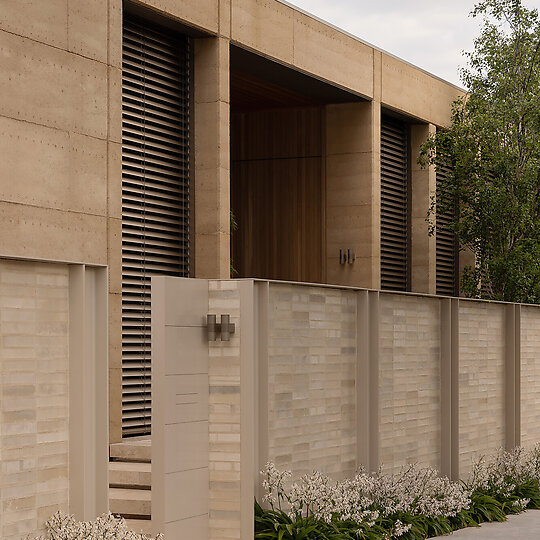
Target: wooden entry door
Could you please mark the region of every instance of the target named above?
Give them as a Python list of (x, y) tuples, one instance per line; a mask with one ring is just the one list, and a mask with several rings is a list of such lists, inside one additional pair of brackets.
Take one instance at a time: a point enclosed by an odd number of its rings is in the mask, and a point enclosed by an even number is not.
[(324, 190), (321, 134), (322, 130), (321, 107), (302, 108), (244, 112), (233, 115), (231, 128), (232, 156), (231, 185), (231, 205), (239, 228), (233, 232), (232, 263), (239, 277), (257, 277), (269, 279), (312, 282), (323, 282), (325, 278), (324, 233)]

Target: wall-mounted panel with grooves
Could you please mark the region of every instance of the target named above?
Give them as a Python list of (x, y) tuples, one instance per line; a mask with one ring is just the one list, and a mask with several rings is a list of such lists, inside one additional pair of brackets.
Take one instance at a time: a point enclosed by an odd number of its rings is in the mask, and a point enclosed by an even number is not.
[(409, 233), (408, 204), (408, 128), (406, 124), (392, 118), (383, 117), (381, 124), (381, 289), (406, 291), (408, 287), (408, 241)]
[[(458, 294), (458, 248), (455, 235), (452, 231), (448, 229), (448, 224), (454, 219), (455, 213), (455, 209), (450, 207), (441, 212), (437, 207), (436, 222), (436, 290), (437, 294), (454, 296)], [(437, 190), (437, 195), (439, 196), (441, 181), (442, 183), (451, 169), (439, 163), (436, 174)]]
[(122, 432), (124, 436), (149, 434), (151, 429), (151, 343), (150, 280), (152, 275), (189, 276), (189, 270), (189, 63), (189, 39), (142, 21), (125, 18), (123, 30), (122, 98)]

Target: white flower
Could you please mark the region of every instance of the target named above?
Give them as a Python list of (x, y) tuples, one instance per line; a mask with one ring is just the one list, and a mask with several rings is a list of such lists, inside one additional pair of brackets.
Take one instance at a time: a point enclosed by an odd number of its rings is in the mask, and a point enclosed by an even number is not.
[[(115, 517), (111, 512), (99, 516), (94, 522), (77, 522), (74, 517), (61, 512), (56, 512), (46, 523), (47, 535), (38, 537), (34, 540), (148, 540), (152, 539), (143, 534), (139, 534), (135, 533), (128, 528), (124, 519)], [(155, 537), (155, 540), (163, 540), (163, 535), (160, 534)]]

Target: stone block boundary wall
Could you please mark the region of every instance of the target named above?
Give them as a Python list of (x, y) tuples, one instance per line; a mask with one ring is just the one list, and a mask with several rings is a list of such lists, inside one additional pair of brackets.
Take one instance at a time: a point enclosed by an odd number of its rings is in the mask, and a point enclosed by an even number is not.
[[(187, 377), (207, 372), (208, 387), (196, 400), (208, 399), (208, 407), (191, 421), (208, 423), (208, 439), (197, 438), (198, 467), (202, 456), (208, 456), (208, 477), (201, 477), (201, 490), (208, 489), (206, 505), (201, 501), (190, 517), (177, 516), (198, 527), (192, 539), (252, 538), (253, 497), (262, 498), (260, 470), (271, 460), (280, 468), (293, 470), (293, 479), (317, 469), (337, 479), (351, 475), (361, 466), (373, 471), (381, 465), (391, 472), (408, 463), (434, 467), (455, 480), (468, 476), (474, 459), (522, 444), (528, 447), (540, 441), (540, 306), (534, 306), (308, 284), (245, 279), (233, 280), (197, 280), (170, 278), (160, 282), (161, 300), (152, 298), (156, 361), (163, 357), (175, 374), (187, 361), (192, 366), (181, 371)], [(174, 463), (182, 471), (188, 447), (170, 451), (179, 444), (167, 438), (167, 423), (158, 444), (154, 415), (153, 459), (166, 476)], [(229, 341), (207, 341), (206, 314), (229, 314), (237, 329)], [(160, 479), (154, 474), (153, 490), (165, 499), (178, 489), (180, 497), (190, 497), (194, 488), (170, 483), (159, 487)], [(159, 341), (161, 324), (167, 333), (176, 324), (179, 337), (172, 348)], [(176, 422), (187, 422), (179, 412)]]
[(44, 262), (0, 259), (0, 537), (4, 540), (19, 540), (42, 533), (45, 521), (58, 510), (74, 513), (77, 517), (90, 519), (107, 509), (108, 416), (107, 399), (107, 332), (106, 269)]

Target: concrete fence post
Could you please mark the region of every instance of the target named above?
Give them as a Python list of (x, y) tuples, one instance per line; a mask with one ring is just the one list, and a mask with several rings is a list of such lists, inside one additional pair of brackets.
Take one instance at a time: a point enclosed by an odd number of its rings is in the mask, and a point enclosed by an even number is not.
[(521, 366), (520, 349), (520, 324), (521, 306), (516, 304), (508, 304), (505, 308), (505, 423), (505, 446), (508, 451), (520, 444), (520, 370)]
[(70, 265), (69, 284), (69, 302), (70, 350), (69, 373), (70, 400), (69, 437), (70, 442), (69, 455), (69, 471), (70, 511), (77, 519), (89, 520), (108, 510), (108, 400), (102, 394), (108, 387), (108, 342), (107, 269), (80, 265)]
[(257, 410), (256, 417), (258, 421), (255, 444), (257, 445), (254, 473), (255, 493), (260, 503), (265, 494), (259, 473), (268, 461), (269, 440), (268, 421), (269, 412), (268, 407), (268, 333), (269, 323), (268, 319), (269, 299), (269, 282), (255, 282), (255, 309), (256, 351), (258, 358), (255, 363), (257, 395), (255, 402)]
[(451, 378), (450, 382), (451, 402), (451, 428), (450, 432), (451, 438), (450, 448), (451, 458), (451, 463), (450, 478), (458, 481), (460, 472), (459, 469), (459, 454), (460, 450), (459, 443), (459, 366), (460, 356), (459, 352), (460, 348), (459, 338), (460, 324), (459, 316), (460, 308), (460, 300), (454, 297), (451, 301), (451, 367), (450, 371)]
[(441, 407), (441, 473), (456, 481), (459, 477), (459, 299), (443, 298), (440, 301), (441, 310), (440, 315), (440, 356), (441, 362), (440, 367), (441, 387), (440, 391)]
[(369, 432), (369, 471), (375, 471), (380, 465), (379, 446), (379, 431), (380, 425), (379, 402), (379, 335), (380, 313), (380, 295), (378, 291), (371, 291), (369, 294), (369, 409), (370, 413)]
[(441, 474), (451, 477), (452, 469), (452, 395), (451, 389), (452, 375), (452, 302), (451, 298), (441, 298), (440, 303), (440, 394), (441, 418)]
[(357, 292), (357, 311), (356, 315), (357, 329), (357, 352), (356, 375), (356, 400), (357, 420), (356, 433), (357, 439), (356, 443), (357, 453), (357, 468), (363, 467), (370, 468), (370, 368), (370, 334), (369, 329), (370, 325), (369, 310), (369, 293), (366, 289)]

